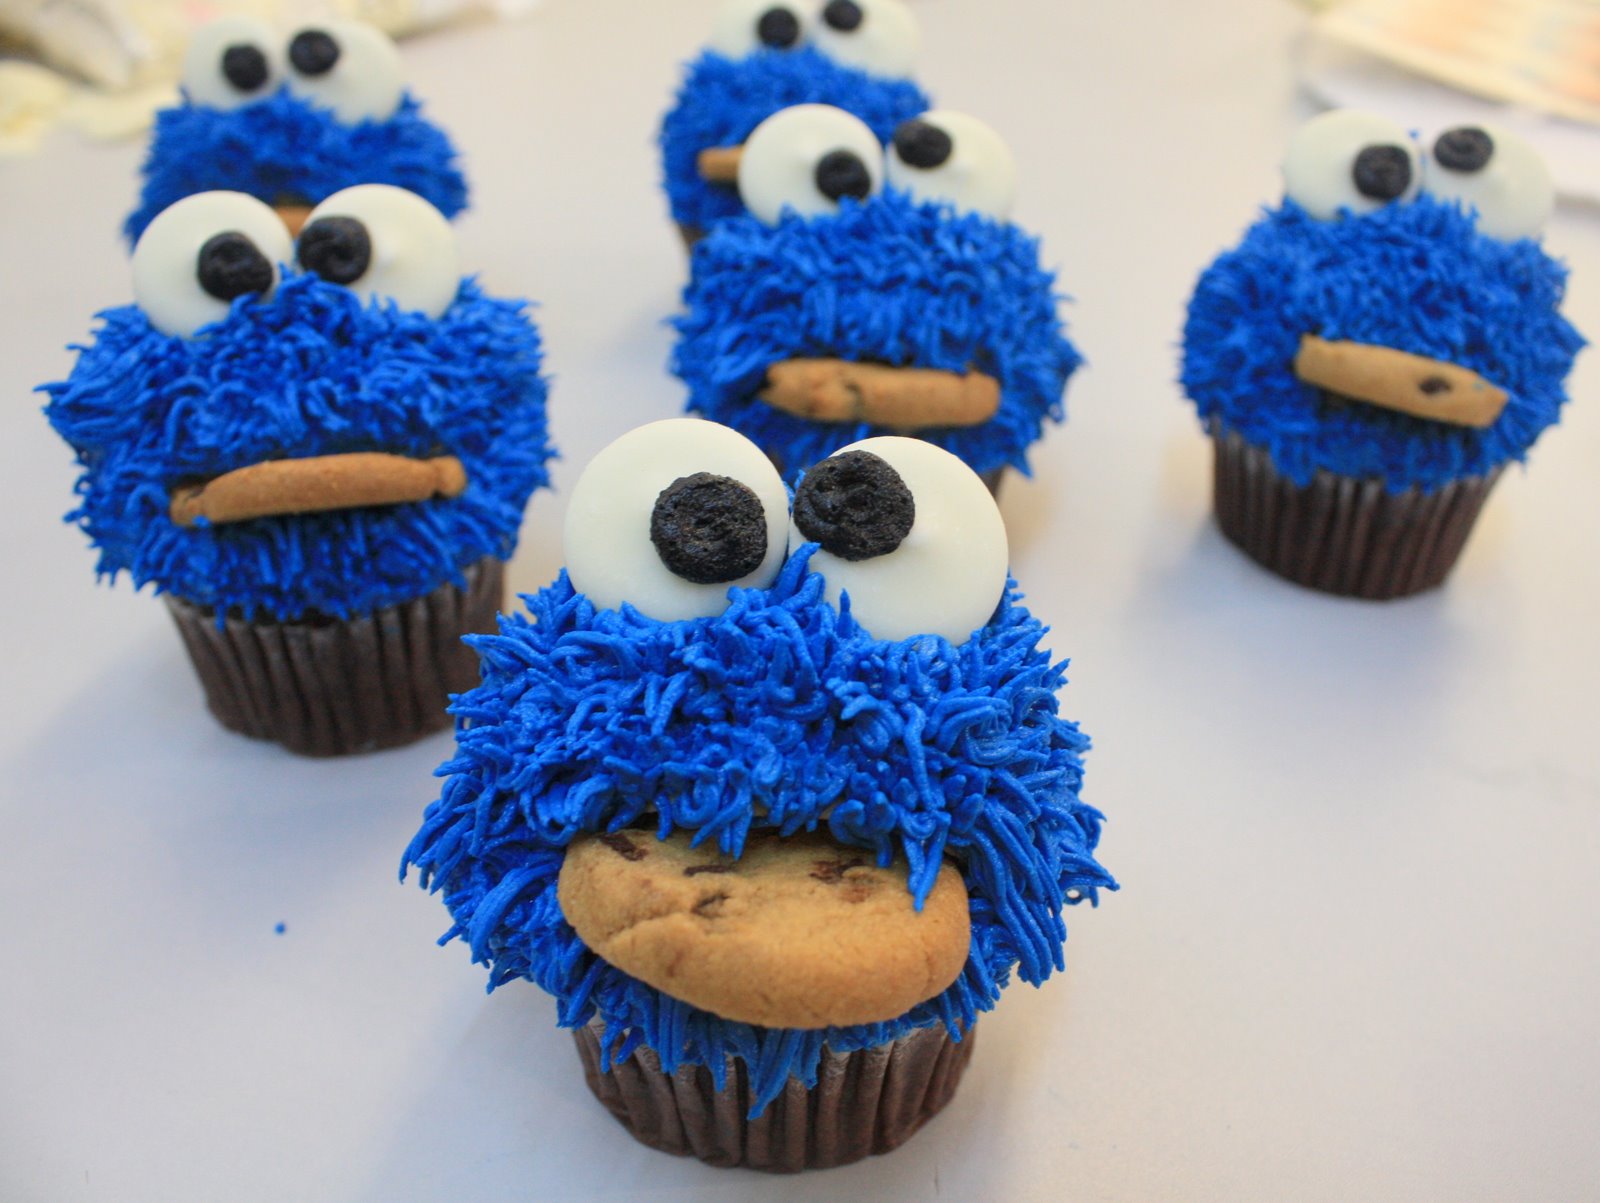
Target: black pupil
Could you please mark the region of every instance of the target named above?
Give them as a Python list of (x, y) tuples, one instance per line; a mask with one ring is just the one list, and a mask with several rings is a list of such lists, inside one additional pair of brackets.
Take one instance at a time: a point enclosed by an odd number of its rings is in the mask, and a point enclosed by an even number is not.
[(297, 34), (290, 43), (288, 54), (290, 62), (299, 73), (306, 76), (318, 76), (326, 73), (334, 67), (340, 58), (340, 47), (333, 37), (324, 31), (315, 29), (308, 29)]
[(253, 45), (243, 43), (228, 46), (223, 53), (221, 61), (222, 74), (236, 90), (246, 93), (256, 91), (266, 83), (270, 73), (266, 58), (262, 51)]
[(807, 540), (817, 542), (826, 551), (847, 561), (861, 561), (889, 554), (898, 548), (912, 528), (915, 518), (915, 499), (899, 474), (882, 457), (859, 450), (839, 453), (810, 468), (796, 491), (793, 506), (794, 522)]
[(238, 231), (226, 231), (213, 236), (202, 245), (196, 260), (196, 277), (203, 291), (224, 302), (249, 293), (264, 293), (270, 289), (274, 281), (273, 266), (249, 238)]
[(918, 119), (903, 122), (894, 132), (893, 144), (900, 159), (908, 165), (921, 169), (931, 169), (939, 166), (948, 160), (953, 150), (953, 141), (947, 132), (928, 122)]
[(800, 35), (800, 23), (794, 13), (787, 8), (775, 7), (764, 11), (757, 22), (757, 35), (762, 45), (775, 49), (787, 49), (795, 45)]
[(852, 152), (845, 150), (835, 150), (824, 155), (818, 162), (814, 175), (815, 183), (819, 192), (830, 200), (838, 200), (846, 196), (863, 199), (870, 195), (872, 188), (872, 178), (863, 160)]
[(1410, 185), (1412, 178), (1411, 158), (1402, 147), (1390, 143), (1364, 147), (1357, 156), (1352, 167), (1352, 179), (1356, 188), (1362, 195), (1375, 200), (1388, 201), (1403, 195)]
[(364, 275), (371, 261), (371, 241), (366, 226), (352, 217), (330, 216), (312, 221), (301, 233), (298, 245), (298, 257), (302, 266), (328, 281), (338, 284), (350, 284)]
[(1477, 172), (1487, 165), (1494, 152), (1493, 140), (1487, 132), (1478, 127), (1460, 127), (1441, 134), (1434, 144), (1434, 158), (1442, 167), (1459, 172)]
[(767, 553), (767, 523), (763, 505), (753, 490), (733, 478), (702, 472), (677, 479), (659, 494), (651, 513), (650, 538), (663, 564), (678, 577), (697, 584), (716, 584), (736, 581), (759, 569)]
[(832, 28), (844, 32), (854, 31), (862, 24), (865, 15), (859, 4), (851, 0), (830, 0), (823, 12), (823, 21)]

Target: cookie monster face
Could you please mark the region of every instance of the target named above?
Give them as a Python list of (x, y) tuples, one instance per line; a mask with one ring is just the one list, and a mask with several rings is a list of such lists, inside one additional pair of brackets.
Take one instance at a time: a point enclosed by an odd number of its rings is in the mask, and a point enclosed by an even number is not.
[(359, 22), (334, 20), (296, 31), (286, 42), (266, 23), (243, 17), (223, 17), (197, 30), (184, 61), (182, 103), (158, 113), (139, 205), (124, 224), (127, 237), (135, 243), (153, 219), (177, 200), (202, 191), (242, 191), (278, 208), (295, 234), (311, 208), (339, 190), (363, 183), (388, 183), (420, 195), (449, 218), (467, 207), (467, 187), (448, 136), (422, 117), (418, 103), (404, 91), (399, 54), (384, 34)]
[(709, 47), (692, 65), (660, 132), (666, 188), (673, 218), (693, 240), (722, 220), (745, 212), (737, 185), (738, 162), (744, 141), (762, 121), (786, 106), (825, 102), (855, 114), (885, 142), (898, 125), (929, 108), (928, 97), (908, 79), (919, 43), (915, 18), (900, 0), (727, 0), (718, 16)]
[(133, 254), (136, 305), (109, 310), (67, 381), (48, 386), (47, 418), (76, 451), (83, 469), (75, 520), (99, 548), (101, 574), (130, 576), (196, 604), (284, 620), (317, 614), (346, 618), (425, 594), (485, 556), (508, 558), (531, 490), (546, 483), (545, 395), (538, 334), (519, 302), (491, 299), (457, 272), (452, 229), (426, 202), (390, 186), (366, 185), (337, 194), (314, 211), (298, 242), (298, 267), (285, 229), (271, 209), (239, 193), (207, 193), (183, 200), (153, 222)]
[(847, 113), (817, 105), (788, 109), (769, 120), (750, 139), (739, 173), (750, 215), (724, 223), (696, 249), (672, 366), (689, 387), (688, 409), (742, 431), (792, 472), (872, 434), (911, 432), (957, 455), (982, 475), (1010, 465), (1027, 472), (1026, 453), (1047, 417), (1061, 420), (1065, 383), (1081, 361), (1058, 319), (1052, 276), (1040, 267), (1037, 242), (1005, 220), (1014, 192), (1015, 169), (1007, 147), (989, 127), (960, 113), (932, 112), (898, 127), (887, 163), (873, 134)]
[[(503, 617), (499, 635), (476, 637), (484, 683), (457, 701), (459, 751), (440, 771), (447, 783), (404, 858), (445, 901), (476, 960), (490, 965), (490, 987), (529, 977), (558, 998), (562, 1025), (578, 1027), (597, 1015), (624, 1038), (617, 1059), (647, 1043), (670, 1073), (677, 1064), (707, 1064), (721, 1086), (726, 1053), (745, 1058), (757, 1113), (795, 1076), (814, 1083), (823, 1045), (845, 1053), (942, 1023), (957, 1035), (993, 1004), (1012, 972), (1035, 984), (1063, 965), (1063, 908), (1115, 885), (1093, 857), (1102, 817), (1078, 799), (1086, 738), (1056, 711), (1064, 667), (1039, 646), (1045, 629), (1027, 613), (1006, 573), (1005, 529), (981, 481), (951, 456), (916, 439), (871, 439), (816, 466), (796, 491), (792, 517), (778, 475), (753, 444), (716, 425), (681, 418), (638, 429), (597, 456), (574, 491), (567, 525), (568, 572), (528, 602), (530, 616)], [(608, 932), (578, 933), (577, 894), (563, 867), (580, 854), (632, 863), (658, 854), (657, 838), (703, 859), (681, 874), (714, 905), (745, 854), (799, 840), (810, 858), (823, 837), (838, 846), (808, 876), (831, 887), (871, 862), (894, 873), (911, 917), (953, 877), (968, 898), (956, 961), (938, 982), (899, 1009), (829, 1021), (838, 998), (820, 979), (785, 997), (759, 961), (741, 962), (767, 1004), (819, 1019), (776, 1027), (694, 1005), (695, 983), (648, 972), (649, 959), (593, 951)], [(743, 924), (761, 924), (762, 912), (742, 911)], [(692, 923), (718, 921), (699, 905)]]
[(1303, 487), (1319, 471), (1382, 480), (1390, 491), (1433, 490), (1462, 477), (1487, 475), (1510, 460), (1521, 460), (1542, 431), (1558, 419), (1567, 375), (1583, 340), (1559, 312), (1566, 272), (1532, 239), (1553, 203), (1548, 174), (1530, 148), (1505, 130), (1458, 127), (1438, 137), (1425, 160), (1406, 133), (1380, 117), (1340, 110), (1317, 118), (1298, 133), (1285, 161), (1286, 199), (1247, 231), (1239, 247), (1220, 256), (1201, 276), (1190, 304), (1184, 339), (1183, 385), (1205, 420), (1267, 450), (1277, 468)]

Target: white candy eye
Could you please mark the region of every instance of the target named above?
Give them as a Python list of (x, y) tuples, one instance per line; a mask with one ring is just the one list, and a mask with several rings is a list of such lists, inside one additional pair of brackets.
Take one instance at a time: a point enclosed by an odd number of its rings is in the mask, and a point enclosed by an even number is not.
[(448, 309), (460, 287), (460, 272), (454, 233), (446, 219), (427, 200), (392, 185), (370, 184), (343, 189), (314, 207), (299, 237), (296, 255), (301, 266), (331, 282), (349, 287), (372, 303), (392, 302), (400, 308), (438, 317)]
[(1283, 164), (1286, 195), (1319, 220), (1333, 220), (1345, 209), (1357, 214), (1369, 213), (1397, 200), (1409, 200), (1420, 187), (1421, 167), (1417, 151), (1408, 133), (1397, 124), (1379, 116), (1354, 110), (1334, 110), (1317, 116), (1300, 127), (1291, 140)]
[(401, 102), (404, 84), (401, 60), (394, 43), (378, 29), (360, 22), (334, 19), (298, 30), (291, 38), (286, 49), (288, 86), (298, 95), (329, 109), (343, 122), (380, 121), (391, 117)]
[(760, 123), (747, 139), (738, 169), (738, 188), (746, 206), (759, 220), (774, 226), (787, 208), (806, 218), (836, 213), (843, 198), (865, 199), (881, 190), (884, 152), (873, 133), (858, 117), (830, 105), (806, 104), (783, 109)]
[(1455, 201), (1478, 212), (1478, 231), (1493, 237), (1508, 240), (1534, 236), (1542, 229), (1554, 206), (1554, 188), (1549, 168), (1537, 151), (1523, 139), (1503, 128), (1491, 126), (1465, 126), (1447, 130), (1436, 139), (1426, 169), (1426, 190), (1440, 199)]
[(608, 445), (590, 462), (573, 489), (565, 521), (564, 547), (569, 579), (600, 608), (615, 609), (626, 603), (660, 622), (716, 616), (727, 608), (729, 587), (765, 587), (775, 579), (784, 559), (788, 519), (788, 494), (772, 462), (749, 440), (729, 428), (699, 419), (666, 419), (637, 428)]
[(829, 0), (822, 7), (814, 38), (818, 49), (836, 61), (879, 75), (904, 76), (911, 74), (920, 48), (920, 37), (916, 19), (903, 0)]
[(991, 619), (1006, 586), (1009, 553), (1005, 528), (993, 498), (978, 476), (961, 459), (923, 440), (888, 435), (864, 440), (844, 449), (808, 470), (795, 493), (790, 541), (791, 550), (809, 541), (822, 545), (809, 562), (811, 570), (825, 576), (827, 597), (835, 605), (848, 593), (852, 615), (874, 638), (891, 641), (933, 634), (959, 644)]
[(190, 338), (203, 327), (227, 317), (234, 299), (247, 294), (269, 295), (279, 279), (279, 265), (288, 261), (292, 250), (287, 230), (273, 208), (243, 193), (217, 191), (191, 195), (166, 208), (145, 229), (132, 254), (134, 300), (156, 329), (168, 335)]
[(283, 80), (283, 67), (276, 54), (277, 34), (264, 22), (241, 16), (223, 16), (198, 28), (190, 39), (184, 58), (181, 76), (182, 87), (195, 104), (218, 109), (233, 109), (264, 98)]
[(888, 185), (910, 193), (917, 200), (949, 203), (959, 211), (980, 213), (1002, 220), (1008, 218), (1016, 196), (1016, 165), (1008, 145), (989, 125), (969, 115), (947, 111), (931, 111), (901, 124), (895, 131), (886, 169)]
[(763, 49), (783, 50), (794, 49), (803, 44), (809, 32), (811, 6), (791, 0), (726, 0), (717, 14), (708, 46), (713, 50), (730, 58), (741, 58)]

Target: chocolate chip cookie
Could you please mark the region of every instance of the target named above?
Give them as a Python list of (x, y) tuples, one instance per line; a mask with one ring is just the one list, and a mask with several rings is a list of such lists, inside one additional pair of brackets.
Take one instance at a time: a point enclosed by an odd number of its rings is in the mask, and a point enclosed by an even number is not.
[(562, 912), (585, 944), (604, 960), (666, 993), (726, 1019), (769, 1027), (812, 1028), (887, 1021), (945, 990), (960, 974), (969, 953), (970, 925), (966, 887), (955, 866), (944, 864), (920, 913), (914, 907), (903, 860), (879, 868), (868, 851), (845, 847), (820, 834), (753, 833), (738, 861), (718, 854), (712, 842), (691, 849), (689, 834), (680, 831), (661, 841), (650, 831), (629, 830), (579, 838), (569, 847), (557, 887)]

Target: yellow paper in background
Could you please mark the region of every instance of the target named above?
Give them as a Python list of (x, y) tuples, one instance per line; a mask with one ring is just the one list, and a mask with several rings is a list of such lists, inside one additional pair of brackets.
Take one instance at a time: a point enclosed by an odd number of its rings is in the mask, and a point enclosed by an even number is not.
[(1315, 18), (1316, 34), (1389, 61), (1418, 74), (1483, 97), (1584, 122), (1600, 124), (1600, 0), (1346, 0)]

